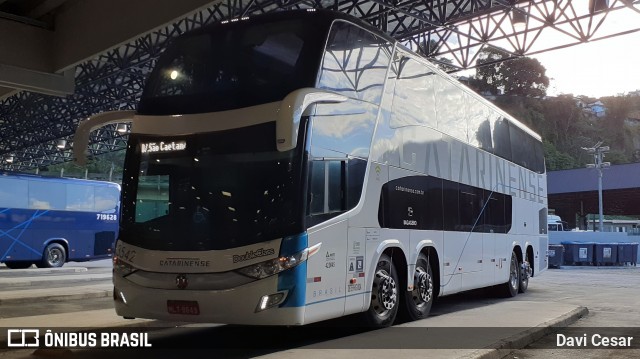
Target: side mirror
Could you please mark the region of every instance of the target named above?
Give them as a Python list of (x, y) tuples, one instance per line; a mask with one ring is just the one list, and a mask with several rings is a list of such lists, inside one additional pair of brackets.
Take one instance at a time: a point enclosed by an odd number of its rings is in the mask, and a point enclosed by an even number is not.
[(106, 125), (111, 124), (128, 122), (132, 122), (136, 111), (112, 111), (95, 115), (80, 123), (74, 136), (73, 145), (73, 152), (75, 163), (81, 166), (85, 166), (87, 161), (87, 149), (89, 142), (90, 133), (95, 130)]
[(320, 90), (315, 88), (303, 88), (294, 91), (287, 95), (282, 102), (279, 109), (276, 122), (276, 140), (277, 150), (281, 152), (293, 149), (297, 146), (298, 131), (301, 118), (309, 106), (315, 103), (337, 103), (346, 101), (348, 98), (342, 95), (324, 90)]

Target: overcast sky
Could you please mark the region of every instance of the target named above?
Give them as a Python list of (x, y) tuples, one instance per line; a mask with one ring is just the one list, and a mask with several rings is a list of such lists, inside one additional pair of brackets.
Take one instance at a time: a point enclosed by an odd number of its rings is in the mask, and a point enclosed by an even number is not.
[(560, 50), (555, 50), (537, 55), (531, 57), (537, 58), (547, 70), (546, 74), (551, 80), (547, 93), (552, 96), (560, 94), (586, 95), (592, 97), (612, 96), (640, 89), (640, 31), (632, 34), (623, 35), (599, 41), (583, 44)]

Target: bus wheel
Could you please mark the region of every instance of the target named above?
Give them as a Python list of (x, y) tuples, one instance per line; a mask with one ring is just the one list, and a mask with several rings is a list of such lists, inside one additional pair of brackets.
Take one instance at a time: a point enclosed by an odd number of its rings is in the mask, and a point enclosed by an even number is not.
[(387, 327), (393, 324), (397, 314), (399, 305), (398, 278), (395, 268), (388, 255), (382, 254), (376, 267), (371, 295), (371, 302), (368, 311), (364, 313), (364, 318), (367, 324), (371, 327), (378, 328)]
[(24, 261), (8, 261), (3, 263), (10, 269), (24, 269), (29, 268), (32, 264), (32, 262)]
[(516, 252), (512, 252), (509, 271), (509, 280), (501, 286), (501, 293), (503, 297), (514, 297), (518, 294), (520, 285), (520, 274), (521, 272), (517, 257), (515, 253)]
[(414, 275), (413, 290), (410, 292), (404, 292), (404, 298), (403, 317), (409, 320), (417, 320), (426, 318), (429, 314), (434, 298), (434, 288), (432, 271), (427, 258), (424, 254), (420, 254), (417, 260)]
[(66, 252), (63, 246), (58, 243), (50, 243), (45, 249), (43, 253), (43, 257), (41, 261), (38, 266), (40, 268), (45, 268), (62, 267), (66, 260)]
[(525, 260), (521, 263), (519, 263), (520, 270), (520, 274), (519, 293), (524, 293), (527, 291), (528, 287), (529, 279), (531, 276), (531, 268), (529, 262)]

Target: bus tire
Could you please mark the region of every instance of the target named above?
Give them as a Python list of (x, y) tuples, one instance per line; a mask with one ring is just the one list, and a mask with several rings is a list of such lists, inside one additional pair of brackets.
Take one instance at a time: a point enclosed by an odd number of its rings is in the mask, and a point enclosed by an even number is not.
[(401, 312), (403, 318), (410, 321), (420, 320), (428, 317), (430, 311), (434, 300), (434, 284), (432, 270), (427, 257), (421, 253), (418, 257), (414, 274), (413, 289), (411, 292), (407, 291), (402, 291), (404, 300), (404, 305)]
[(387, 327), (392, 325), (396, 318), (400, 302), (399, 289), (399, 282), (396, 270), (389, 256), (383, 253), (378, 261), (375, 272), (371, 294), (369, 309), (363, 313), (365, 323), (368, 327), (379, 328)]
[(500, 295), (505, 298), (514, 297), (518, 294), (519, 290), (520, 282), (520, 274), (521, 272), (519, 262), (516, 253), (512, 251), (511, 261), (510, 259), (509, 277), (508, 281), (499, 287), (500, 291)]
[(57, 243), (50, 243), (45, 249), (43, 253), (43, 257), (41, 261), (38, 266), (40, 268), (51, 268), (62, 267), (65, 262), (67, 258), (65, 249), (61, 244)]
[(30, 267), (34, 263), (27, 261), (7, 261), (3, 263), (5, 264), (7, 268), (12, 269), (25, 269)]

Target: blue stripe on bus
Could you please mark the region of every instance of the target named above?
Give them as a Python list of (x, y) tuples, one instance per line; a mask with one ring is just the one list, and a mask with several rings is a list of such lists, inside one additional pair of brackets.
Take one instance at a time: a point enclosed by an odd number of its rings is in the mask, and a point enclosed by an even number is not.
[(302, 251), (308, 247), (308, 236), (306, 232), (298, 235), (284, 237), (281, 244), (280, 251), (280, 256), (283, 257), (289, 256)]
[[(279, 307), (299, 307), (304, 306), (305, 302), (306, 288), (306, 284), (307, 262), (305, 261), (297, 266), (288, 270), (281, 272), (278, 277), (278, 291), (288, 290), (287, 298)], [(280, 249), (280, 257), (289, 256), (302, 251), (308, 247), (308, 237), (305, 232), (300, 234), (283, 238)]]
[(346, 299), (346, 298), (360, 295), (364, 295), (370, 293), (371, 293), (371, 291), (367, 291), (365, 292), (359, 293), (333, 298), (312, 302), (305, 305), (308, 306), (312, 305), (326, 302), (341, 299)]
[[(25, 221), (20, 223), (12, 228), (6, 231), (0, 230), (0, 239), (3, 237), (9, 238), (12, 242), (2, 256), (0, 256), (0, 260), (4, 260), (11, 251), (16, 244), (19, 244), (23, 246), (34, 253), (38, 256), (40, 256), (43, 254), (20, 240), (20, 239), (25, 232), (34, 220), (44, 215), (50, 211), (46, 210), (40, 212), (37, 209), (29, 219)], [(16, 237), (8, 234), (21, 227), (22, 227), (20, 231)], [(8, 207), (3, 213), (10, 210)]]
[[(97, 218), (98, 212), (89, 212), (37, 209), (5, 208), (0, 208), (0, 262), (8, 261), (36, 261), (41, 259), (43, 255), (43, 249), (54, 239), (64, 239), (68, 247), (67, 260), (88, 260), (111, 255), (110, 247), (114, 245), (105, 241), (99, 242), (98, 233), (109, 233), (117, 238), (118, 228), (117, 218), (112, 221), (104, 221)], [(96, 253), (96, 248), (100, 248), (102, 250)], [(104, 247), (97, 247), (105, 242)]]

